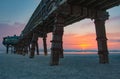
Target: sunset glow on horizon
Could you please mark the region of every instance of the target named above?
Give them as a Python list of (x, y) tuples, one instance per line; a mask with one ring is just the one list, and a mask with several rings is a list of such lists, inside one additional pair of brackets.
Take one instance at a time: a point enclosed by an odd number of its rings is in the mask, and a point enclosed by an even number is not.
[[(20, 0), (11, 0), (8, 2), (10, 3), (6, 5), (6, 0), (2, 0), (0, 4), (0, 11), (1, 9), (0, 18), (0, 49), (2, 49), (5, 47), (2, 44), (2, 39), (3, 37), (16, 34), (16, 35), (20, 35), (21, 32), (27, 23), (32, 14), (39, 3), (38, 4), (39, 0)], [(80, 21), (65, 27), (64, 30), (63, 41), (63, 45), (64, 49), (69, 49), (86, 50), (97, 50), (97, 45), (95, 29), (94, 20), (89, 19), (85, 19)], [(118, 6), (109, 10), (109, 14), (110, 16), (108, 21), (107, 19), (105, 26), (106, 24), (106, 33), (108, 40), (108, 49), (111, 50), (120, 50), (120, 6)], [(47, 42), (48, 48), (51, 48), (51, 42), (50, 42), (52, 39), (52, 33), (49, 33), (47, 38)], [(39, 38), (39, 48), (42, 49), (43, 47), (43, 42), (41, 38)], [(22, 6), (21, 6), (23, 3), (24, 1), (24, 5)]]

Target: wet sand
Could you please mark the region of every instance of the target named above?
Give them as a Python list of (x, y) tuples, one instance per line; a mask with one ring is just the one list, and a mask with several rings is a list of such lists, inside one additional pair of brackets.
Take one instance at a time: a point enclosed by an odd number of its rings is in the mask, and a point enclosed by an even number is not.
[(60, 60), (60, 65), (58, 66), (49, 66), (50, 58), (50, 56), (42, 56), (44, 55), (35, 56), (35, 58), (30, 60), (28, 56), (24, 56), (12, 54), (7, 54), (1, 53), (0, 56), (0, 79), (120, 79), (120, 54), (110, 54), (109, 56), (110, 60), (110, 64), (99, 64), (98, 61), (98, 56), (96, 55), (65, 55), (65, 58), (61, 59)]

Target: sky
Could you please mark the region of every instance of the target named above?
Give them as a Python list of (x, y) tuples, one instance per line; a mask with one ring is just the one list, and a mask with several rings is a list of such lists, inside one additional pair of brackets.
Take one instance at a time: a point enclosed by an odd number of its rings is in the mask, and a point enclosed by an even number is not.
[[(2, 38), (9, 35), (10, 36), (16, 34), (16, 35), (20, 35), (21, 32), (24, 28), (28, 21), (35, 9), (38, 5), (40, 1), (41, 0), (0, 0), (0, 49), (4, 49), (4, 46), (2, 44)], [(63, 45), (64, 49), (73, 49), (82, 50), (93, 49), (97, 50), (97, 46), (95, 30), (94, 21), (90, 19), (85, 19), (83, 20), (78, 22), (71, 25), (67, 26), (64, 28)], [(105, 26), (106, 24), (106, 29), (108, 41), (108, 49), (111, 50), (119, 50), (120, 48), (120, 30), (119, 32), (120, 26), (120, 6), (117, 6), (113, 8), (108, 10), (110, 16), (108, 21), (107, 19)], [(51, 45), (50, 40), (52, 40), (52, 34), (51, 32), (48, 36), (47, 40), (48, 48), (51, 48)], [(40, 37), (39, 39), (39, 48), (42, 49), (43, 47), (42, 39)]]

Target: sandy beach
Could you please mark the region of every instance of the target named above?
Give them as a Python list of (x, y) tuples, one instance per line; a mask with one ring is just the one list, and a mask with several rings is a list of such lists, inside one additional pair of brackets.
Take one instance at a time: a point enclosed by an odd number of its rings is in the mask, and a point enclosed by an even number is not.
[(30, 60), (28, 56), (22, 56), (13, 54), (9, 54), (1, 53), (0, 56), (0, 79), (120, 79), (120, 54), (110, 54), (109, 59), (110, 57), (110, 64), (99, 64), (98, 61), (98, 56), (96, 55), (65, 55), (65, 58), (61, 59), (60, 61), (60, 65), (58, 66), (49, 66), (50, 58), (50, 56), (42, 56), (44, 55), (35, 56), (35, 58)]

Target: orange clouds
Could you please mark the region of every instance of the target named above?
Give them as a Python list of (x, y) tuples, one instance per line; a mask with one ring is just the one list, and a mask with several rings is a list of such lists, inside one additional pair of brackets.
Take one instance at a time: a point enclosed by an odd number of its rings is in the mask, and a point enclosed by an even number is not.
[(118, 49), (116, 50), (120, 49), (120, 33), (119, 32), (117, 33), (107, 33), (108, 41), (108, 45), (109, 49)]
[(81, 50), (90, 49), (95, 49), (96, 47), (96, 42), (95, 37), (96, 39), (95, 34), (91, 34), (83, 35), (82, 36), (77, 34), (67, 34), (65, 35), (64, 36), (64, 47), (66, 48), (73, 49), (71, 48), (76, 49), (83, 49)]
[[(91, 49), (97, 49), (97, 46), (96, 35), (93, 33), (84, 35), (74, 34), (65, 34), (64, 37), (64, 48), (71, 49), (80, 49), (84, 50)], [(108, 48), (111, 49), (120, 49), (120, 33), (109, 33), (107, 34), (108, 40)]]
[[(90, 33), (85, 35), (73, 34), (64, 34), (63, 39), (63, 45), (64, 49), (71, 49), (86, 50), (90, 50), (94, 49), (97, 50), (97, 44), (96, 37), (95, 33)], [(114, 49), (120, 49), (120, 33), (107, 33), (108, 43), (108, 48), (109, 50)], [(48, 48), (51, 48), (51, 42), (50, 42), (52, 39), (52, 33), (50, 33), (49, 35), (48, 33), (47, 42)], [(43, 47), (42, 39), (40, 37), (39, 42), (40, 49), (44, 48)]]

